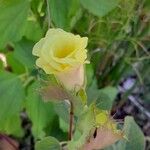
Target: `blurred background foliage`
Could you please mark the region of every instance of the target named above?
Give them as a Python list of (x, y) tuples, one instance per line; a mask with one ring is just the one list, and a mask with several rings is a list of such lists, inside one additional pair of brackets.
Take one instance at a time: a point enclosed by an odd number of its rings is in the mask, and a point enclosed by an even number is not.
[[(88, 103), (96, 101), (98, 107), (109, 110), (115, 119), (123, 119), (127, 115), (133, 115), (136, 121), (142, 129), (143, 134), (132, 119), (127, 118), (125, 122), (128, 129), (130, 130), (135, 128), (136, 132), (130, 132), (135, 137), (139, 131), (139, 138), (132, 140), (135, 144), (126, 146), (122, 150), (142, 150), (144, 145), (137, 147), (139, 141), (144, 139), (143, 132), (147, 138), (150, 134), (150, 121), (150, 114), (148, 109), (150, 108), (150, 78), (149, 80), (150, 71), (150, 0), (46, 0), (0, 0), (0, 107), (0, 130), (1, 134), (5, 134), (13, 136), (19, 140), (21, 147), (31, 148), (36, 139), (41, 139), (46, 136), (50, 135), (55, 137), (61, 141), (66, 139), (66, 125), (68, 113), (66, 109), (67, 106), (63, 103), (44, 103), (38, 91), (41, 85), (38, 81), (40, 80), (39, 70), (35, 65), (35, 58), (32, 54), (32, 50), (33, 46), (38, 40), (44, 36), (49, 26), (66, 30), (82, 36), (87, 36), (89, 39), (88, 49), (90, 64), (86, 66), (87, 80), (87, 87)], [(114, 149), (121, 149), (119, 143)], [(147, 149), (150, 148), (147, 141)]]

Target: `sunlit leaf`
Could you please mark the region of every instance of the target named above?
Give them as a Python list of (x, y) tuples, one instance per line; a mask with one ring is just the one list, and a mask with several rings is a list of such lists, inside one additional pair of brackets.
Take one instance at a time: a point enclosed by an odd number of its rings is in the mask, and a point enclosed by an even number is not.
[(10, 135), (13, 135), (17, 137), (22, 137), (23, 135), (23, 129), (21, 125), (21, 118), (19, 113), (15, 113), (17, 114), (13, 115), (5, 120), (6, 121), (1, 122), (0, 127), (0, 132), (3, 133)]

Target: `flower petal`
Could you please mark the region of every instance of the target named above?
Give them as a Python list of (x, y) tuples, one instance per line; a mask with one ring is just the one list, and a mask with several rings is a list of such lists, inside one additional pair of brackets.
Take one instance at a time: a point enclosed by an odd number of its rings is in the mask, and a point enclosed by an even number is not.
[(45, 41), (45, 38), (42, 38), (39, 42), (34, 45), (33, 49), (32, 54), (36, 56), (40, 56), (41, 54), (42, 48)]

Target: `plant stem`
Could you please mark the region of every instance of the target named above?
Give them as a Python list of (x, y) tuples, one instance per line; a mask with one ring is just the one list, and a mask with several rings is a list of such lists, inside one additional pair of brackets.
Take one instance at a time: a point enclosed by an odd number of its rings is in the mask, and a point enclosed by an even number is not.
[(70, 113), (69, 126), (68, 138), (69, 142), (72, 138), (73, 122), (74, 116), (74, 109), (73, 104), (70, 100)]
[(47, 5), (47, 9), (48, 19), (48, 28), (50, 28), (51, 21), (50, 20), (50, 9), (48, 0), (46, 0)]

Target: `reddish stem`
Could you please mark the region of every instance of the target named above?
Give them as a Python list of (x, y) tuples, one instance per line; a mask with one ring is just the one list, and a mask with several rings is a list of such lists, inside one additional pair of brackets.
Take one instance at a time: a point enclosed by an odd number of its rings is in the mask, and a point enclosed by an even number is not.
[(68, 139), (70, 142), (72, 138), (73, 122), (74, 116), (74, 111), (73, 104), (70, 100), (70, 113), (69, 126)]

